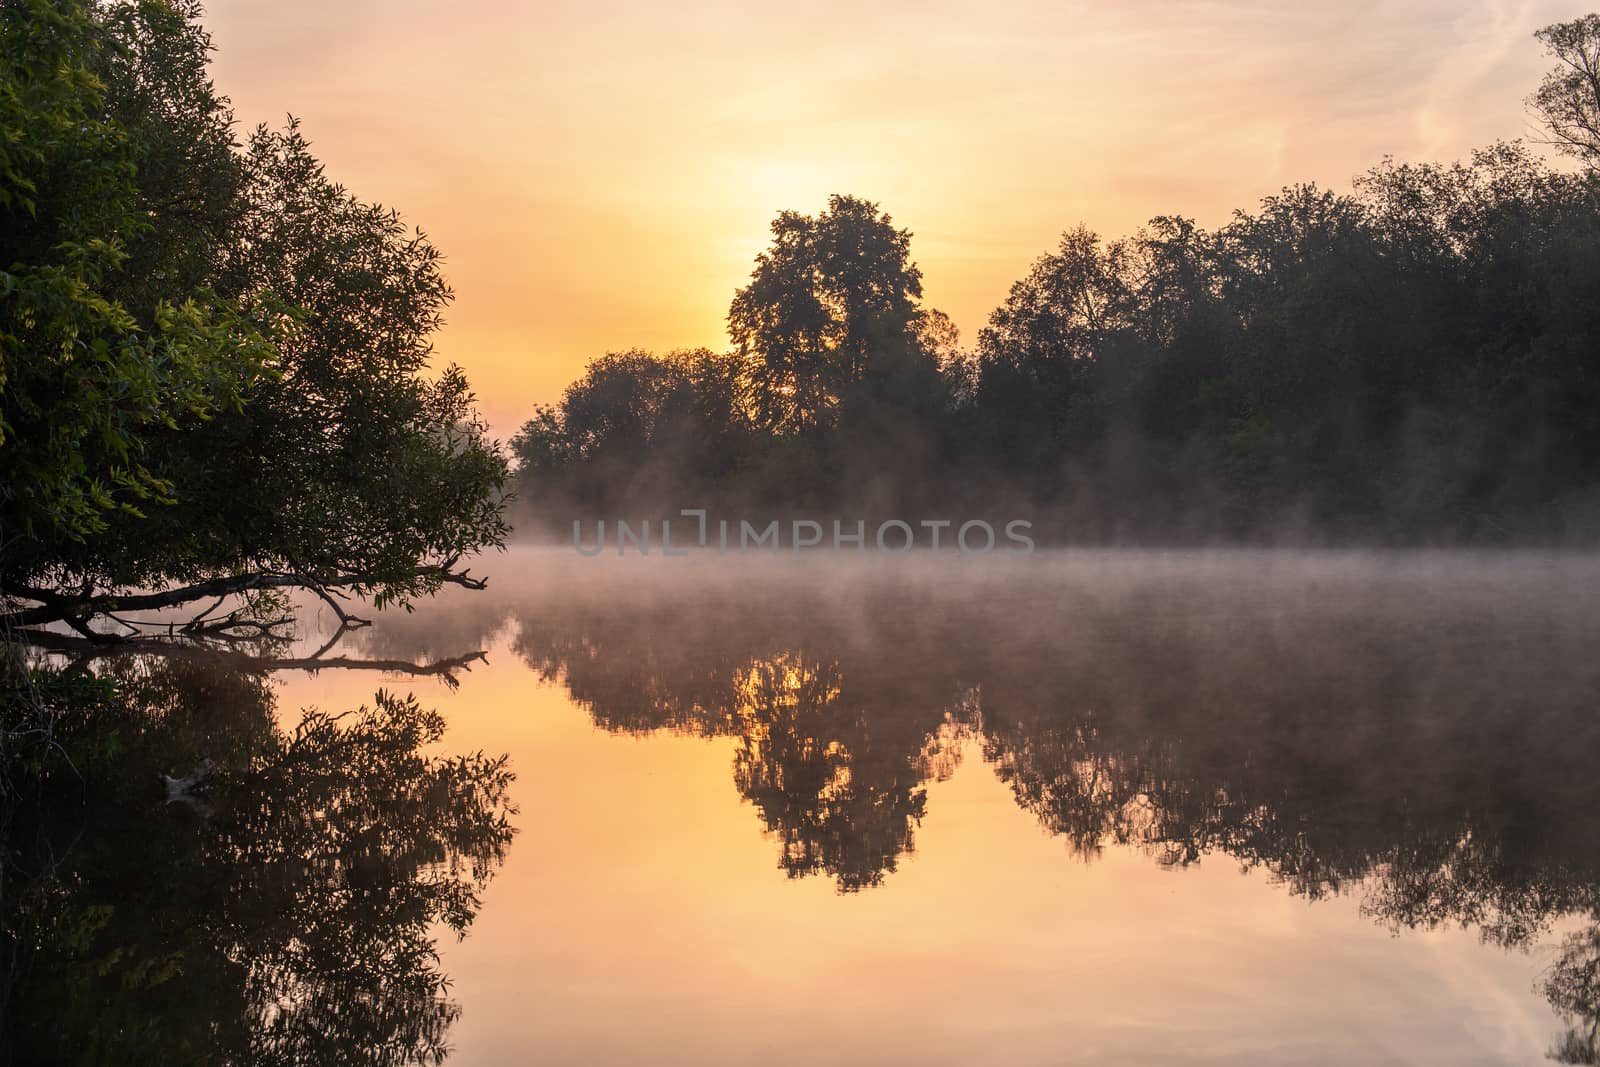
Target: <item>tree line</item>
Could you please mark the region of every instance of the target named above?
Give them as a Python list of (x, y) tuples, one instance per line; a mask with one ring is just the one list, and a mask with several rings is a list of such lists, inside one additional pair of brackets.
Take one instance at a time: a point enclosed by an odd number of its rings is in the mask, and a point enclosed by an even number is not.
[(567, 536), (576, 517), (673, 515), (682, 506), (761, 514), (1026, 514), (1056, 540), (1208, 541), (1277, 539), (1376, 542), (1591, 541), (1600, 527), (1600, 203), (1600, 16), (1592, 15), (1536, 34), (1557, 63), (1529, 102), (1572, 165), (1559, 165), (1521, 142), (1501, 142), (1455, 164), (1381, 162), (1340, 193), (1310, 184), (1291, 186), (1212, 230), (1177, 215), (1158, 216), (1133, 235), (1111, 240), (1080, 226), (1032, 265), (966, 348), (948, 317), (925, 304), (908, 232), (870, 200), (835, 195), (816, 216), (786, 210), (773, 221), (771, 243), (730, 305), (728, 351), (611, 352), (593, 361), (557, 404), (537, 408), (513, 441), (522, 520)]

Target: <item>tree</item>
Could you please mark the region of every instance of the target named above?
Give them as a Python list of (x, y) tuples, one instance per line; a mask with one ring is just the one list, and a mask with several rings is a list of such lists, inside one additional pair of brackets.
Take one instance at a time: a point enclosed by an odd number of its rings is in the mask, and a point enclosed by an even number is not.
[(1023, 463), (1057, 451), (1074, 429), (1075, 412), (1091, 394), (1105, 340), (1123, 325), (1128, 306), (1128, 284), (1125, 277), (1129, 245), (1121, 241), (1107, 243), (1083, 226), (1063, 234), (1058, 252), (1038, 258), (1027, 276), (1013, 285), (1004, 303), (994, 311), (978, 339), (978, 402), (996, 412), (994, 444), (1006, 458)]
[(879, 349), (916, 340), (921, 273), (909, 259), (910, 231), (897, 229), (875, 203), (850, 196), (833, 195), (827, 210), (814, 217), (786, 210), (773, 221), (771, 248), (759, 255), (749, 284), (736, 293), (729, 312), (729, 332), (740, 357), (745, 360), (754, 409), (762, 425), (777, 433), (814, 431), (828, 425), (847, 387), (862, 381)]
[[(41, 569), (52, 545), (88, 538), (173, 500), (174, 484), (155, 469), (152, 441), (164, 429), (186, 429), (235, 407), (275, 360), (270, 303), (248, 312), (186, 275), (140, 299), (125, 300), (132, 246), (147, 248), (158, 225), (136, 185), (141, 152), (128, 130), (111, 115), (104, 70), (122, 61), (121, 43), (88, 3), (25, 0), (0, 7), (0, 218), (7, 261), (0, 265), (0, 462), (0, 547), (8, 590), (23, 576), (12, 561), (32, 557)], [(143, 257), (145, 276), (158, 276), (150, 257)]]
[(1546, 26), (1533, 35), (1559, 63), (1545, 77), (1528, 102), (1549, 129), (1551, 145), (1592, 165), (1600, 161), (1600, 14), (1588, 14), (1578, 19)]
[[(40, 1), (34, 20), (6, 7), (6, 115), (11, 137), (2, 210), (22, 235), (3, 305), (5, 460), (0, 587), (16, 608), (5, 619), (13, 625), (65, 620), (83, 629), (94, 614), (295, 586), (403, 602), (450, 582), (478, 585), (459, 565), (464, 557), (502, 543), (505, 460), (478, 417), (466, 378), (454, 367), (430, 377), (431, 337), (451, 296), (435, 248), (389, 209), (363, 202), (327, 177), (297, 126), (256, 130), (243, 150), (234, 147), (231, 114), (205, 73), (210, 45), (191, 4), (68, 5), (65, 14)], [(62, 183), (54, 172), (94, 178)]]
[[(640, 350), (606, 354), (590, 362), (582, 378), (568, 387), (558, 405), (538, 408), (511, 443), (518, 462), (517, 483), (523, 495), (549, 506), (554, 500), (604, 514), (640, 501), (639, 493), (654, 492), (650, 505), (675, 509), (713, 483), (728, 478), (743, 451), (747, 419), (742, 405), (737, 359), (698, 348), (658, 355)], [(672, 500), (673, 490), (687, 495)]]
[[(1108, 240), (1080, 226), (1018, 280), (965, 354), (948, 319), (919, 304), (920, 276), (909, 260), (909, 237), (868, 201), (835, 196), (821, 216), (782, 212), (748, 284), (735, 295), (728, 322), (748, 422), (727, 465), (700, 464), (695, 502), (735, 501), (770, 513), (1027, 508), (1045, 536), (1089, 540), (1537, 541), (1592, 544), (1600, 527), (1599, 309), (1589, 294), (1600, 274), (1600, 169), (1559, 169), (1518, 142), (1494, 144), (1455, 164), (1382, 163), (1344, 193), (1305, 182), (1287, 187), (1209, 231), (1180, 216), (1160, 215), (1132, 235)], [(1561, 61), (1534, 99), (1567, 149), (1595, 162), (1600, 111), (1600, 14), (1543, 29), (1539, 37)], [(665, 482), (649, 481), (579, 479), (590, 499), (633, 500)], [(540, 464), (575, 473), (574, 451), (541, 447)], [(556, 441), (542, 423), (528, 441)], [(647, 455), (667, 455), (655, 430)]]

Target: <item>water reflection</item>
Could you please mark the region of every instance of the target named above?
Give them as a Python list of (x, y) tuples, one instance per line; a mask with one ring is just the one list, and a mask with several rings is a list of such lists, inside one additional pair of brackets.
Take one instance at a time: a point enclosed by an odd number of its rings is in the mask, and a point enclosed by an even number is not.
[[(64, 769), (36, 784), (5, 819), (0, 938), (6, 949), (0, 1034), (11, 1063), (409, 1064), (440, 1061), (459, 1008), (448, 996), (435, 945), (438, 927), (462, 936), (478, 911), (480, 895), (511, 843), (509, 773), (504, 757), (430, 755), (444, 728), (443, 718), (411, 699), (381, 692), (370, 705), (340, 714), (313, 710), (291, 725), (279, 722), (273, 691), (259, 673), (225, 670), (210, 662), (139, 655), (102, 661), (100, 671), (121, 682), (123, 694), (56, 726), (80, 776)], [(204, 793), (162, 803), (158, 775), (206, 761), (218, 767)]]
[[(519, 583), (471, 609), (479, 621), (452, 625), (487, 636), (512, 622), (515, 652), (543, 675), (560, 680), (603, 730), (640, 734), (658, 731), (735, 739), (731, 778), (772, 838), (787, 876), (825, 875), (843, 892), (867, 890), (892, 877), (928, 811), (927, 783), (948, 776), (969, 739), (1027, 812), (1071, 854), (1090, 862), (1109, 848), (1133, 848), (1172, 868), (1217, 858), (1270, 873), (1286, 892), (1310, 899), (1357, 893), (1370, 919), (1396, 930), (1465, 925), (1493, 944), (1527, 949), (1574, 915), (1592, 924), (1559, 940), (1542, 989), (1568, 1027), (1549, 1054), (1566, 1062), (1595, 1062), (1600, 1005), (1600, 781), (1592, 772), (1600, 742), (1597, 572), (1588, 561), (1449, 557), (1430, 562), (1335, 557), (1265, 568), (1253, 557), (1125, 557), (963, 571), (880, 568), (823, 576), (788, 563), (734, 577), (686, 562), (675, 579), (619, 564)], [(372, 634), (375, 649), (405, 649), (405, 628)]]
[[(947, 794), (928, 788), (961, 771), (995, 776), (1018, 808), (1076, 863), (1134, 854), (1137, 863), (1174, 869), (1221, 863), (1269, 875), (1285, 895), (1358, 900), (1369, 922), (1410, 937), (1413, 931), (1464, 927), (1490, 945), (1540, 953), (1538, 988), (1558, 1019), (1547, 1054), (1564, 1062), (1595, 1062), (1600, 1029), (1600, 565), (1579, 558), (1081, 555), (964, 565), (959, 561), (817, 566), (796, 562), (589, 561), (514, 555), (487, 592), (448, 599), (412, 616), (387, 615), (336, 653), (354, 663), (454, 663), (480, 649), (506, 649), (535, 673), (561, 685), (601, 734), (714, 738), (727, 748), (726, 778), (767, 838), (775, 878), (826, 880), (855, 908), (889, 897)], [(459, 1009), (432, 940), (440, 929), (463, 932), (476, 916), (483, 886), (508, 853), (508, 767), (500, 759), (431, 756), (443, 722), (413, 703), (387, 699), (344, 718), (316, 714), (297, 728), (274, 708), (263, 666), (213, 660), (126, 658), (98, 663), (134, 690), (137, 711), (102, 708), (73, 730), (86, 788), (69, 775), (11, 816), (1, 905), (8, 947), (5, 1024), (17, 1062), (425, 1063), (444, 1054)], [(652, 931), (651, 923), (692, 923), (668, 939), (672, 967), (697, 962), (671, 954), (704, 951), (702, 974), (718, 965), (712, 933), (689, 918), (648, 916), (655, 882), (595, 921)], [(158, 802), (157, 772), (192, 767), (204, 755), (223, 769), (208, 810)], [(650, 804), (650, 783), (587, 764), (574, 774), (614, 796), (625, 819)], [(497, 650), (459, 694), (437, 693), (450, 713), (471, 714), (472, 686), (495, 674), (511, 698), (532, 701)], [(1111, 940), (1137, 945), (1150, 915), (1106, 914)], [(553, 786), (540, 817), (592, 832)], [(697, 853), (691, 825), (667, 832), (689, 865)], [(580, 986), (574, 997), (617, 997), (633, 986)], [(1223, 981), (1243, 963), (1196, 954)], [(537, 877), (555, 878), (568, 855), (543, 855)], [(1171, 908), (1187, 916), (1180, 881)]]

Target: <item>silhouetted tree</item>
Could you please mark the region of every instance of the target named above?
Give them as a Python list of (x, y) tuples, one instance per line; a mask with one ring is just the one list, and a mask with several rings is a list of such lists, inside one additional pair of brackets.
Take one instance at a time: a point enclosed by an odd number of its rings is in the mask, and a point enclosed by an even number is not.
[(1591, 164), (1600, 163), (1600, 15), (1590, 14), (1578, 19), (1546, 26), (1534, 35), (1559, 64), (1545, 78), (1529, 101), (1551, 134), (1551, 143), (1562, 150)]
[(729, 314), (729, 332), (739, 354), (745, 361), (754, 410), (762, 426), (776, 433), (813, 431), (830, 423), (845, 391), (864, 379), (880, 347), (902, 345), (914, 334), (921, 291), (921, 272), (909, 260), (910, 232), (894, 229), (890, 218), (874, 204), (855, 197), (834, 195), (825, 211), (814, 217), (786, 210), (772, 222), (772, 246), (758, 257), (750, 283), (736, 293)]
[(733, 357), (702, 350), (675, 351), (662, 358), (639, 350), (609, 354), (590, 363), (583, 378), (568, 387), (559, 406), (540, 408), (512, 440), (520, 491), (548, 511), (555, 500), (584, 514), (608, 514), (639, 505), (674, 508), (696, 499), (708, 486), (725, 485), (734, 475), (747, 446), (749, 421), (743, 404), (737, 364)]

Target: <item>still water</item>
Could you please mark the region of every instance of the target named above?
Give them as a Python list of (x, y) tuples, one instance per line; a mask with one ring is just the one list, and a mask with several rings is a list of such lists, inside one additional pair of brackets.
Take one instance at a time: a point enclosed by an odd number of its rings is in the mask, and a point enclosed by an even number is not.
[[(298, 1032), (272, 1047), (316, 1063), (321, 1039), (395, 1063), (447, 1045), (449, 1064), (1185, 1063), (1496, 1064), (1592, 1062), (1600, 989), (1600, 560), (1548, 555), (1049, 552), (1015, 557), (581, 559), (569, 550), (520, 548), (481, 563), (491, 588), (451, 594), (348, 635), (324, 657), (428, 663), (485, 651), (450, 679), (343, 667), (272, 672), (262, 691), (277, 731), (292, 736), (306, 706), (334, 712), (372, 703), (377, 688), (409, 693), (444, 716), (443, 738), (425, 737), (431, 785), (360, 818), (387, 827), (381, 848), (333, 838), (345, 793), (165, 819), (162, 834), (228, 834), (227, 861), (274, 852), (248, 880), (301, 879), (283, 915), (347, 893), (365, 867), (350, 855), (421, 855), (405, 877), (425, 887), (402, 915), (385, 889), (304, 924), (325, 926), (247, 962), (238, 1000), (169, 1002), (162, 1011), (234, 1013), (208, 1025)], [(189, 901), (238, 962), (253, 891), (236, 888)], [(289, 808), (312, 836), (262, 850), (251, 835)], [(411, 960), (357, 987), (304, 976), (366, 966), (372, 956)], [(390, 766), (356, 743), (336, 769), (357, 781)], [(231, 700), (220, 667), (205, 667), (186, 700)], [(309, 606), (300, 650), (314, 649), (331, 619)], [(381, 890), (396, 868), (374, 860)]]

